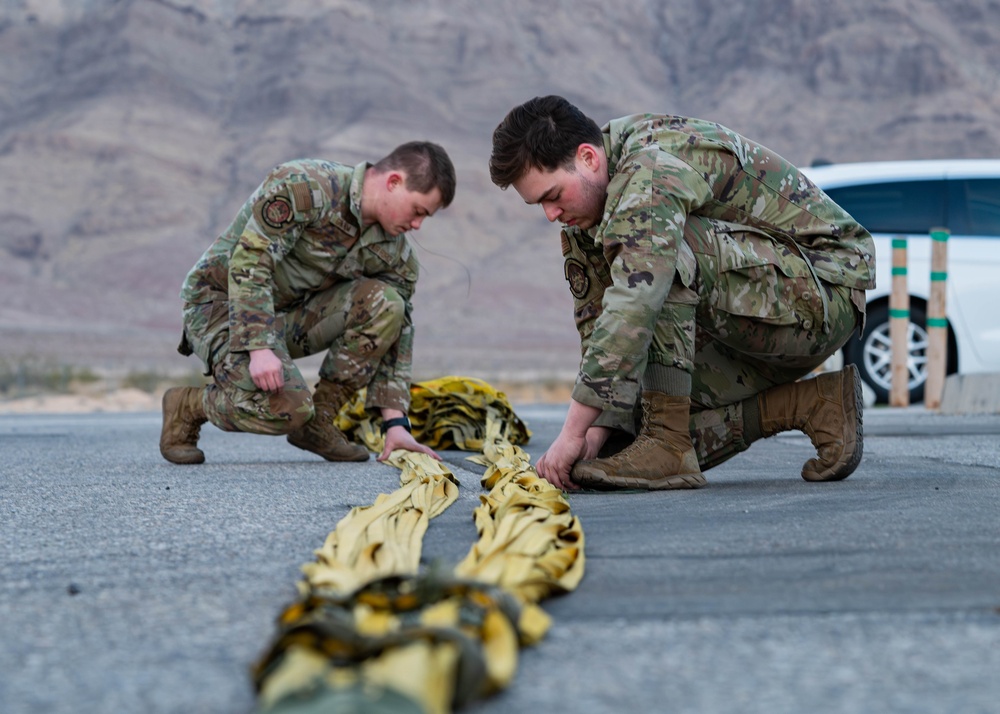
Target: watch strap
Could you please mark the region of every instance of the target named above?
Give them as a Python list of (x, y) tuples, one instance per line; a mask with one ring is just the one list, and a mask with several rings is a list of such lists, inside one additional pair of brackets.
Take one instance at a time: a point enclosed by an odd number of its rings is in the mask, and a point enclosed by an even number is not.
[(407, 416), (402, 416), (382, 421), (381, 432), (383, 436), (387, 433), (388, 429), (395, 426), (403, 426), (407, 431), (412, 433), (411, 424)]

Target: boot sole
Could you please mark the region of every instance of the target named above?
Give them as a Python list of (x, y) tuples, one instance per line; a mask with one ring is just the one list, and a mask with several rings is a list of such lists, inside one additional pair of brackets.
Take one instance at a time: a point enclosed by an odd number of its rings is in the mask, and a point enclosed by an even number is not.
[(161, 449), (161, 454), (163, 458), (172, 463), (180, 465), (193, 465), (205, 463), (205, 454), (198, 449), (196, 453), (186, 453), (182, 455), (177, 455), (169, 453)]
[(689, 474), (680, 474), (651, 480), (622, 477), (606, 477), (602, 479), (590, 477), (585, 475), (571, 474), (573, 481), (579, 485), (589, 489), (605, 491), (616, 490), (641, 490), (645, 491), (664, 490), (697, 489), (707, 485), (707, 481), (702, 473), (691, 473)]
[(855, 421), (855, 438), (852, 452), (848, 459), (840, 466), (836, 466), (831, 470), (817, 472), (807, 468), (817, 461), (813, 459), (807, 462), (801, 473), (803, 479), (814, 482), (827, 482), (844, 480), (854, 472), (862, 459), (863, 455), (863, 414), (864, 410), (862, 386), (860, 376), (856, 366), (852, 364), (846, 368), (850, 375), (850, 385), (846, 378), (842, 391), (842, 396), (846, 404), (853, 398)]
[(302, 443), (297, 443), (290, 433), (286, 438), (289, 444), (303, 450), (320, 456), (326, 460), (332, 462), (363, 462), (369, 460), (370, 455), (366, 448), (363, 453), (359, 452), (356, 456), (342, 457), (332, 457), (322, 453), (313, 448), (309, 445)]

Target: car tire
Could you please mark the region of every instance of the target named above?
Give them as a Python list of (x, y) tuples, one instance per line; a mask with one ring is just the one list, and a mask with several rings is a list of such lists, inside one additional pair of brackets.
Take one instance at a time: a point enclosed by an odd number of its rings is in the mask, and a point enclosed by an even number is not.
[[(859, 370), (861, 378), (874, 390), (876, 403), (888, 403), (891, 386), (891, 353), (890, 320), (887, 304), (880, 304), (869, 307), (865, 329), (859, 339), (853, 337), (844, 347), (845, 362), (855, 364)], [(907, 340), (908, 345), (909, 403), (915, 404), (923, 401), (925, 384), (927, 376), (927, 358), (928, 336), (926, 330), (926, 314), (922, 304), (910, 304), (910, 322)]]

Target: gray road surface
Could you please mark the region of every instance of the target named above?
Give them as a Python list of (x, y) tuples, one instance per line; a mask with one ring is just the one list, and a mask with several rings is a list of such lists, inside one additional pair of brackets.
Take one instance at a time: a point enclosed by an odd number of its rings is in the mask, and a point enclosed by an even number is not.
[[(511, 689), (465, 710), (479, 714), (538, 712), (790, 712), (1000, 712), (1000, 416), (942, 416), (912, 409), (868, 411), (865, 459), (856, 474), (841, 484), (808, 484), (797, 475), (812, 447), (799, 433), (774, 437), (708, 474), (709, 487), (690, 492), (571, 495), (570, 500), (586, 531), (587, 573), (577, 593), (545, 602), (554, 624), (543, 643), (524, 652)], [(157, 450), (159, 415), (0, 416), (0, 712), (7, 714), (118, 712), (251, 712), (255, 704), (247, 670), (275, 634), (274, 617), (294, 596), (298, 570), (347, 510), (396, 487), (398, 471), (382, 464), (330, 465), (277, 439), (204, 430), (205, 466), (180, 468), (162, 461)], [(459, 502), (432, 523), (425, 540), (425, 559), (456, 563), (476, 538), (470, 515), (480, 495), (479, 470), (454, 452), (445, 455), (463, 484)], [(529, 450), (536, 458), (559, 430), (563, 409), (521, 405), (517, 410), (536, 433)]]

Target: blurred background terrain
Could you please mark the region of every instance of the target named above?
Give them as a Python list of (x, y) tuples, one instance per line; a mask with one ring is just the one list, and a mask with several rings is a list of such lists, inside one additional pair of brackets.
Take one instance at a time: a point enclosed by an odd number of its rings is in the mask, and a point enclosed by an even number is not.
[(175, 353), (180, 327), (179, 287), (186, 273), (272, 166), (295, 157), (320, 157), (351, 164), (380, 157), (404, 140), (429, 139), (445, 145), (459, 170), (457, 200), (414, 235), (424, 269), (415, 299), (415, 378), (462, 374), (549, 390), (570, 385), (579, 354), (556, 228), (512, 191), (501, 192), (488, 181), (491, 131), (512, 106), (539, 94), (562, 93), (599, 122), (640, 111), (682, 114), (715, 120), (768, 145), (794, 162), (1000, 157), (1000, 0), (835, 0), (822, 4), (807, 0), (633, 0), (627, 4), (581, 0), (286, 0), (0, 0), (0, 399), (33, 382), (98, 381), (115, 374), (129, 386), (151, 388), (160, 376), (197, 373), (196, 360)]

